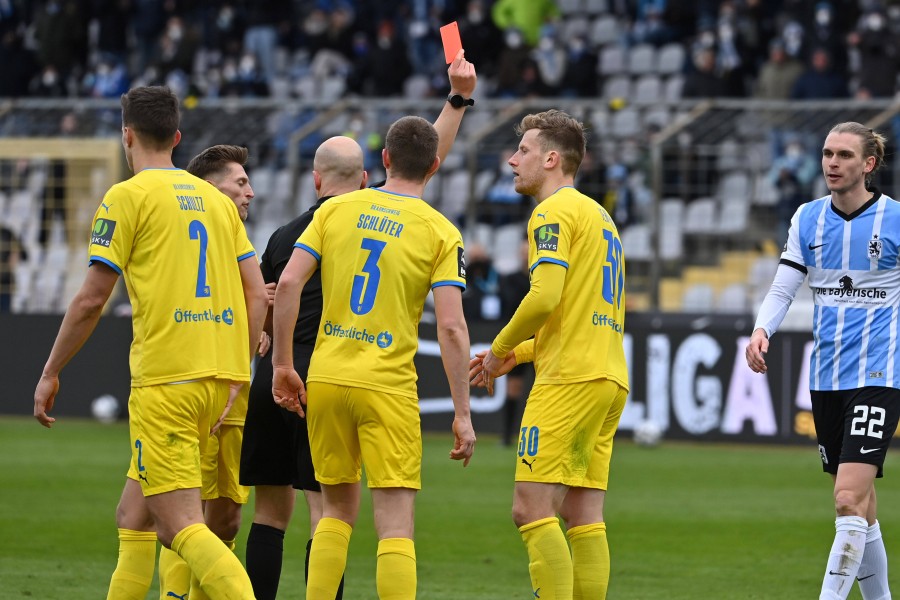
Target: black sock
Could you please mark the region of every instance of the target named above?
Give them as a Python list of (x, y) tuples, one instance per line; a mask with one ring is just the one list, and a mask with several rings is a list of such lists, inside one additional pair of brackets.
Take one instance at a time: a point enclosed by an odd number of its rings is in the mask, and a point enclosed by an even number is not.
[[(309, 562), (312, 539), (307, 542), (306, 548), (305, 571), (305, 582), (309, 583), (308, 582), (309, 570)], [(336, 594), (335, 600), (342, 600), (343, 596), (344, 580), (343, 574)]]
[(275, 600), (277, 593), (282, 567), (284, 535), (285, 531), (270, 526), (257, 523), (252, 523), (248, 536), (246, 552), (246, 568), (257, 600)]

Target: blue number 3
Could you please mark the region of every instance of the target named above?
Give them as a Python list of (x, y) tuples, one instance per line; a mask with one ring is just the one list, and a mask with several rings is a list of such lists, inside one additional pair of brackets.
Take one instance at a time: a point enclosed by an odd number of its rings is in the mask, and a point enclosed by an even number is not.
[(381, 272), (377, 264), (383, 251), (386, 246), (386, 242), (364, 237), (361, 245), (362, 249), (370, 252), (362, 268), (363, 275), (355, 275), (353, 281), (350, 302), (352, 312), (359, 315), (364, 315), (371, 311), (374, 305), (378, 286), (380, 282)]
[(208, 243), (208, 238), (207, 231), (202, 222), (198, 220), (194, 220), (189, 225), (189, 233), (190, 239), (197, 239), (200, 245), (199, 252), (198, 268), (196, 284), (196, 297), (200, 298), (205, 297), (210, 297), (211, 293), (210, 288), (207, 284), (207, 275), (206, 258)]
[(624, 288), (624, 272), (622, 268), (622, 259), (623, 251), (621, 241), (613, 236), (612, 230), (603, 230), (603, 236), (607, 243), (607, 255), (606, 259), (607, 263), (603, 267), (603, 286), (602, 297), (607, 303), (612, 304), (621, 305), (621, 299)]

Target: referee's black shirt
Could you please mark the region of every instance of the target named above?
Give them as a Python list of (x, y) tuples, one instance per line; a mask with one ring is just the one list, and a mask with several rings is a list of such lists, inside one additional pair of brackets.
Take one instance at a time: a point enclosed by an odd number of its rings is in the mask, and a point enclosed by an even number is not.
[[(261, 259), (260, 267), (266, 284), (278, 281), (294, 250), (294, 244), (313, 219), (314, 212), (327, 200), (333, 196), (327, 196), (319, 199), (314, 205), (301, 215), (275, 231), (270, 238)], [(321, 320), (323, 305), (322, 288), (320, 270), (316, 269), (304, 287), (301, 296), (300, 308), (294, 334), (294, 344), (314, 347)]]

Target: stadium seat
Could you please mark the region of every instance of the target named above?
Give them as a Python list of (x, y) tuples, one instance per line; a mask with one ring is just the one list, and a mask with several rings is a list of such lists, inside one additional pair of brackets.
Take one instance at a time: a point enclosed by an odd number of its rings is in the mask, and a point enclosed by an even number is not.
[(681, 43), (674, 42), (665, 45), (660, 48), (658, 52), (657, 67), (658, 72), (662, 75), (672, 75), (681, 73), (684, 67), (686, 51)]
[(558, 0), (557, 5), (564, 18), (573, 15), (579, 15), (583, 10), (583, 4), (582, 0)]
[(660, 280), (659, 289), (659, 308), (664, 311), (669, 311), (676, 312), (682, 310), (682, 300), (685, 286), (681, 279), (670, 277), (664, 277)]
[(750, 179), (747, 173), (743, 171), (733, 171), (724, 175), (718, 183), (716, 195), (722, 201), (742, 200), (749, 203), (751, 196), (751, 184)]
[(588, 38), (590, 31), (590, 22), (581, 16), (574, 16), (565, 19), (561, 25), (560, 30), (559, 39), (566, 41), (576, 38)]
[(688, 203), (685, 210), (683, 231), (686, 233), (714, 233), (716, 230), (717, 219), (716, 208), (717, 208), (715, 198), (698, 198)]
[(752, 200), (753, 204), (759, 206), (775, 206), (778, 202), (778, 193), (773, 183), (767, 173), (763, 172), (757, 175), (754, 180), (754, 192)]
[(611, 131), (614, 136), (620, 138), (632, 137), (638, 135), (641, 131), (641, 120), (639, 110), (627, 107), (613, 113), (611, 121)]
[(592, 45), (599, 47), (618, 42), (623, 34), (615, 16), (605, 14), (596, 18), (591, 27), (590, 34), (590, 40)]
[(685, 312), (708, 313), (714, 308), (715, 294), (714, 288), (708, 284), (699, 283), (687, 286), (684, 290), (681, 306)]
[(346, 77), (334, 75), (327, 77), (321, 81), (319, 91), (319, 98), (326, 102), (333, 102), (342, 97), (346, 87)]
[(604, 14), (609, 12), (609, 5), (608, 0), (584, 0), (584, 6), (587, 14), (592, 16)]
[(720, 172), (727, 172), (739, 169), (744, 168), (745, 158), (743, 147), (735, 138), (727, 138), (721, 142), (715, 154), (717, 157), (717, 167)]
[(272, 193), (274, 174), (271, 168), (262, 165), (249, 170), (249, 175), (252, 187), (256, 197), (253, 202), (265, 203), (268, 200)]
[(724, 234), (733, 234), (742, 232), (746, 230), (749, 219), (749, 209), (750, 205), (749, 198), (727, 198), (721, 203), (719, 213), (718, 232)]
[(648, 74), (640, 77), (634, 86), (633, 93), (633, 103), (637, 105), (644, 106), (658, 105), (662, 94), (662, 83), (659, 77), (652, 74)]
[(504, 275), (515, 272), (523, 267), (520, 248), (526, 227), (523, 223), (512, 223), (495, 229), (490, 253), (493, 257), (493, 262), (495, 269), (500, 275)]
[(617, 45), (610, 45), (603, 48), (600, 54), (600, 59), (598, 63), (598, 73), (604, 76), (617, 75), (626, 72), (626, 57), (624, 48)]
[(618, 75), (608, 78), (605, 82), (603, 88), (603, 96), (607, 101), (615, 99), (623, 99), (627, 100), (631, 98), (632, 90), (631, 78), (626, 75)]
[(649, 225), (642, 223), (636, 223), (621, 230), (620, 235), (626, 259), (626, 261), (649, 261), (653, 259), (652, 238), (652, 232)]
[(458, 221), (459, 217), (465, 214), (467, 210), (469, 198), (469, 189), (470, 175), (468, 171), (464, 169), (445, 172), (441, 190), (441, 200), (440, 210), (447, 218), (454, 222)]
[(667, 198), (660, 201), (660, 226), (659, 250), (660, 258), (664, 260), (680, 260), (683, 255), (683, 248), (685, 205), (683, 201), (678, 198)]
[(740, 283), (733, 283), (723, 288), (718, 294), (716, 301), (716, 311), (722, 313), (747, 313), (751, 312), (749, 304), (746, 284)]
[(628, 71), (633, 75), (643, 75), (656, 72), (657, 68), (657, 52), (654, 46), (647, 44), (638, 44), (630, 49), (628, 55)]
[(404, 87), (404, 97), (417, 100), (427, 98), (431, 92), (431, 88), (428, 76), (418, 74), (414, 74), (405, 80), (403, 87)]
[(604, 108), (598, 108), (591, 112), (589, 123), (591, 128), (591, 133), (596, 136), (602, 136), (608, 134), (610, 130), (609, 125), (609, 112)]
[(648, 107), (644, 115), (643, 121), (645, 126), (654, 125), (662, 129), (672, 124), (674, 120), (670, 111), (667, 107), (657, 104), (656, 106)]
[(666, 81), (664, 98), (666, 103), (674, 104), (680, 101), (685, 78), (681, 75), (671, 75)]

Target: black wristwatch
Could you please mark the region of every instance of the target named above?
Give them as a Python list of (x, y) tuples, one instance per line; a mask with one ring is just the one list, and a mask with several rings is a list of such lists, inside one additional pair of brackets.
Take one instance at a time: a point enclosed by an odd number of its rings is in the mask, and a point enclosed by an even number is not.
[(462, 108), (466, 106), (474, 106), (475, 102), (474, 99), (470, 98), (466, 99), (462, 95), (458, 94), (453, 94), (448, 96), (447, 100), (453, 108), (457, 109)]

